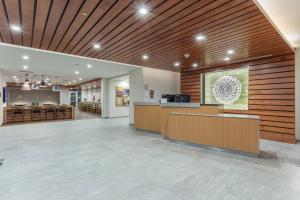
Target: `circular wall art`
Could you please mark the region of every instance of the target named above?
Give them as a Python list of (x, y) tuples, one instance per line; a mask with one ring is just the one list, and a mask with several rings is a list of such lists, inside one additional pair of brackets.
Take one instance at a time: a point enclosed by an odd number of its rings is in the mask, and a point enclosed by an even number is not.
[(238, 100), (241, 94), (242, 86), (241, 82), (236, 78), (232, 76), (222, 76), (214, 82), (212, 92), (218, 103), (227, 104), (231, 104)]

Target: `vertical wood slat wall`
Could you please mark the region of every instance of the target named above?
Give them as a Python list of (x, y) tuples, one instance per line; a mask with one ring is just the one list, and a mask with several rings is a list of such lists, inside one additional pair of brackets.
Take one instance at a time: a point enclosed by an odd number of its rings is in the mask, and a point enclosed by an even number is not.
[(249, 66), (249, 107), (248, 111), (232, 110), (225, 110), (226, 113), (250, 114), (259, 115), (261, 118), (260, 132), (261, 138), (291, 143), (296, 143), (295, 136), (295, 62), (294, 55), (282, 55), (284, 56), (279, 56), (262, 59), (236, 64), (227, 65), (181, 72), (181, 92), (183, 93), (190, 94), (193, 102), (201, 102), (201, 85), (200, 74), (218, 69), (231, 69), (240, 67)]

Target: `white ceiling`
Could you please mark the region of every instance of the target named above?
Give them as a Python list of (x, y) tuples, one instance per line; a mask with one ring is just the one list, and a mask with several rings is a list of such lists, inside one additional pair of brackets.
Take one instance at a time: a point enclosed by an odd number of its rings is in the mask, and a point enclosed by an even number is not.
[(276, 26), (283, 35), (289, 42), (293, 47), (300, 47), (300, 0), (256, 0)]
[[(76, 84), (97, 78), (108, 78), (122, 75), (127, 74), (131, 71), (140, 68), (137, 66), (129, 65), (94, 59), (53, 52), (18, 46), (0, 43), (0, 69), (3, 69), (9, 81), (14, 81), (13, 76), (17, 75), (19, 80), (23, 80), (25, 73), (19, 71), (29, 71), (33, 72), (38, 75), (45, 74), (45, 77), (50, 76), (54, 81), (54, 77), (57, 76), (59, 80), (69, 80), (71, 81), (76, 80)], [(30, 60), (25, 60), (21, 57), (25, 55), (29, 56)], [(91, 64), (93, 68), (87, 68), (87, 64)], [(23, 69), (23, 65), (28, 65), (28, 69)], [(76, 69), (80, 74), (75, 74)], [(83, 77), (81, 81), (79, 81), (79, 77)], [(33, 74), (29, 76), (33, 77)]]

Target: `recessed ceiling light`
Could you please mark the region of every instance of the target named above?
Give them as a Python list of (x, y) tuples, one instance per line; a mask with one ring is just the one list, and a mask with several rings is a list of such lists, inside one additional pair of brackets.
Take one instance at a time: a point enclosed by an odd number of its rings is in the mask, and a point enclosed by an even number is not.
[(140, 6), (138, 13), (139, 11), (139, 14), (143, 16), (148, 14), (149, 13), (149, 9), (148, 11), (147, 7), (143, 6), (141, 8)]
[(78, 72), (76, 69), (75, 74), (79, 74), (79, 70)]
[(29, 56), (25, 55), (21, 57), (25, 60), (29, 60)]
[(73, 80), (73, 83), (76, 83), (76, 80)]
[(229, 61), (231, 59), (229, 57), (225, 57), (224, 59), (225, 61)]
[(233, 54), (234, 52), (235, 51), (231, 49), (226, 52), (229, 54)]
[(150, 58), (149, 57), (147, 54), (144, 54), (142, 57), (142, 59), (146, 60)]
[(193, 67), (198, 67), (198, 64), (197, 63), (193, 63), (192, 66)]
[(185, 54), (184, 52), (184, 56), (186, 59), (190, 57), (190, 55), (187, 51)]
[(92, 68), (92, 66), (93, 65), (89, 64), (88, 63), (87, 68)]
[(206, 36), (202, 35), (203, 34), (198, 34), (196, 37), (197, 42), (198, 41), (202, 41), (206, 39)]
[(17, 76), (13, 76), (14, 79), (17, 79)]
[(23, 66), (24, 69), (28, 69), (28, 66), (26, 65)]
[(21, 32), (22, 30), (20, 26), (16, 25), (12, 25), (11, 24), (10, 29), (16, 32)]
[(89, 14), (86, 12), (82, 12), (81, 15), (83, 16), (87, 16)]
[(95, 44), (92, 46), (96, 49), (100, 49), (100, 44)]
[(180, 63), (179, 62), (175, 62), (174, 65), (175, 67), (179, 67), (180, 65)]
[(79, 77), (80, 82), (82, 79), (82, 77)]

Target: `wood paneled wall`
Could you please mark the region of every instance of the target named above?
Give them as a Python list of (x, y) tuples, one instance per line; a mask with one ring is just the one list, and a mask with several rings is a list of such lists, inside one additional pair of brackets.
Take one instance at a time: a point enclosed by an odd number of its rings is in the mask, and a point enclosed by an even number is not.
[(249, 65), (249, 111), (231, 110), (225, 110), (225, 112), (229, 113), (252, 114), (261, 116), (261, 121), (260, 130), (261, 138), (291, 143), (295, 143), (295, 65), (294, 54), (267, 58), (241, 63), (193, 70), (181, 72), (181, 93), (191, 94), (193, 102), (200, 102), (201, 97), (201, 85), (200, 74), (205, 72), (212, 71), (219, 69), (232, 69)]

